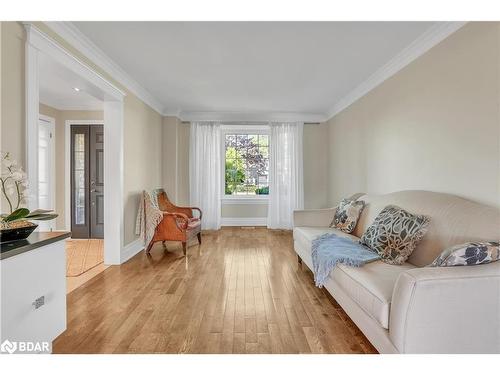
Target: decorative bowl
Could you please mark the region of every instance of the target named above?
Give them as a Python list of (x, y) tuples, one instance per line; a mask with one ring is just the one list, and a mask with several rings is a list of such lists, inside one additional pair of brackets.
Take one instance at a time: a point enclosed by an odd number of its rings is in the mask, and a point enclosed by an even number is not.
[(18, 226), (9, 228), (4, 228), (0, 229), (0, 241), (1, 243), (20, 240), (26, 239), (38, 226), (38, 225), (29, 222), (25, 222), (29, 225)]

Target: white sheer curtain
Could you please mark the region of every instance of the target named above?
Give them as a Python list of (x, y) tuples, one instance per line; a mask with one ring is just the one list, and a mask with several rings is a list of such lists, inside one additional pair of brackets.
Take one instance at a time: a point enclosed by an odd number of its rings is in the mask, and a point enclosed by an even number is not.
[(221, 131), (219, 122), (205, 122), (192, 122), (190, 132), (190, 153), (189, 164), (190, 204), (200, 208), (203, 212), (202, 229), (219, 229), (221, 222), (221, 170), (222, 166), (221, 157)]
[(302, 145), (303, 127), (303, 122), (290, 122), (286, 123), (270, 123), (269, 169), (269, 193), (268, 216), (268, 227), (274, 229), (291, 229), (293, 226), (293, 211), (296, 209), (303, 209), (303, 149)]

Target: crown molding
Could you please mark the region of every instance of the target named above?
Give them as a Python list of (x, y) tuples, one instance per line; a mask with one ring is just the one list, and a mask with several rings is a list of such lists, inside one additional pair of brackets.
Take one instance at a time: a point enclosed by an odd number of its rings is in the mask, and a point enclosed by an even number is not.
[(166, 117), (175, 117), (180, 118), (180, 110), (169, 110), (165, 109), (162, 115)]
[(52, 21), (43, 23), (47, 26), (75, 48), (86, 57), (102, 69), (115, 80), (160, 114), (164, 116), (164, 108), (163, 104), (123, 70), (118, 64), (109, 57), (86, 36), (75, 26), (71, 22), (61, 21)]
[(310, 123), (319, 123), (324, 122), (328, 119), (324, 114), (316, 113), (290, 112), (214, 112), (192, 111), (181, 111), (177, 116), (183, 121), (210, 121), (233, 122), (257, 122), (280, 121), (291, 121), (289, 122), (300, 121)]
[(327, 113), (327, 119), (330, 119), (362, 97), (426, 52), (433, 47), (465, 25), (467, 22), (438, 22), (422, 34), (393, 58), (380, 68), (367, 79), (335, 104)]

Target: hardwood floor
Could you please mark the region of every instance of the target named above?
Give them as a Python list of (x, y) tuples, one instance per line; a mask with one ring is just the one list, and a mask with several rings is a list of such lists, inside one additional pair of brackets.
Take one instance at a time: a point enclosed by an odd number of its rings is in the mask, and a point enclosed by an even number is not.
[(66, 276), (67, 293), (69, 293), (87, 282), (109, 266), (103, 264), (104, 254), (104, 240), (100, 239), (94, 239), (80, 240), (70, 239), (66, 241), (66, 257), (67, 271)]
[(67, 294), (78, 288), (103, 271), (110, 266), (107, 266), (102, 263), (87, 271), (78, 276), (74, 277), (66, 277)]
[(110, 267), (68, 295), (68, 328), (53, 344), (53, 353), (377, 353), (373, 347), (335, 301), (325, 291), (314, 286), (312, 275), (305, 265), (299, 267), (293, 250), (291, 232), (263, 229), (225, 228), (218, 232), (204, 233), (202, 246), (194, 245), (188, 248), (188, 257), (184, 259), (180, 245), (167, 244), (169, 251), (164, 251), (160, 243), (153, 248), (149, 257), (142, 252), (123, 265)]

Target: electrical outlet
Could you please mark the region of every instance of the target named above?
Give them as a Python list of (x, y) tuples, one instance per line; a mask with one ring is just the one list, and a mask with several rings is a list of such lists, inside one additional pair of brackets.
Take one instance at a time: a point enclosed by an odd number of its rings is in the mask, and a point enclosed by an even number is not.
[(44, 305), (45, 303), (45, 298), (46, 297), (42, 296), (38, 298), (31, 304), (36, 308), (34, 309), (37, 309)]

